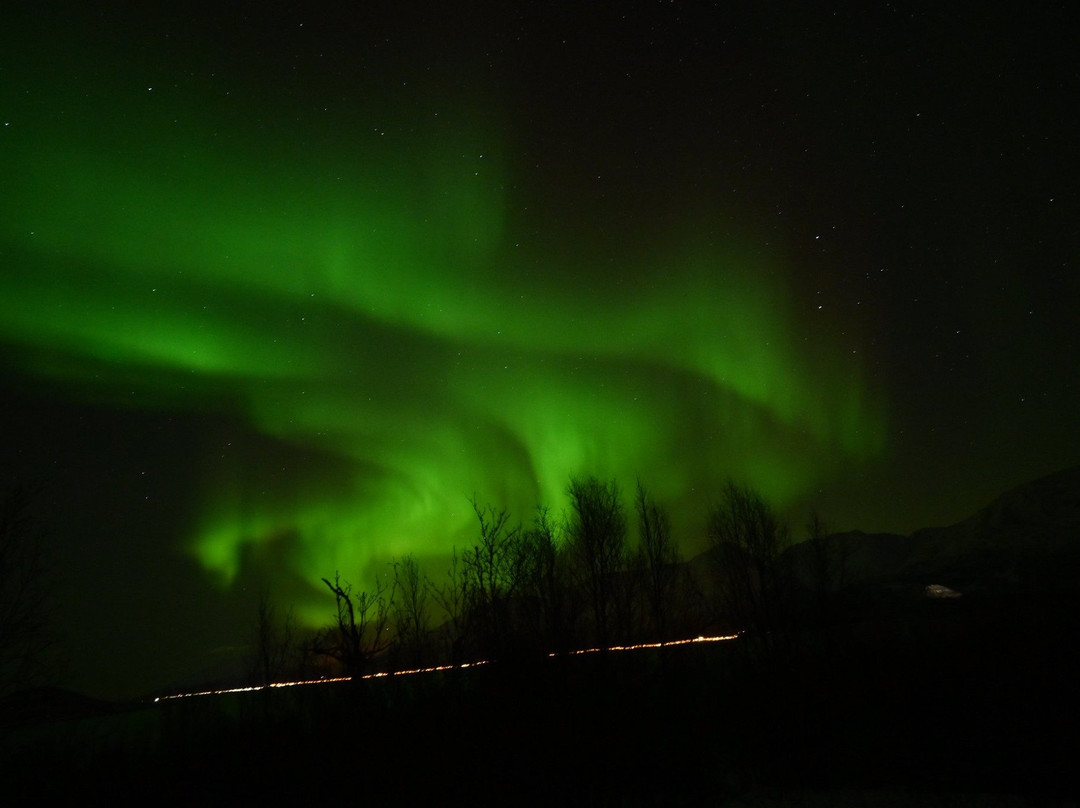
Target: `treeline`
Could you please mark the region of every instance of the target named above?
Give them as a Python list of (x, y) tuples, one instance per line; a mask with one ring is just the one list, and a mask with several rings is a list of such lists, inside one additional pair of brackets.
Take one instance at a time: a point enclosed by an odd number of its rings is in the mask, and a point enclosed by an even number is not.
[(264, 683), (294, 675), (348, 675), (486, 660), (510, 661), (583, 648), (665, 641), (708, 633), (745, 632), (747, 645), (765, 654), (781, 653), (798, 630), (826, 615), (831, 595), (844, 583), (844, 556), (824, 539), (824, 524), (813, 514), (808, 524), (811, 565), (798, 574), (792, 562), (790, 530), (757, 491), (729, 480), (708, 514), (705, 529), (710, 545), (702, 563), (690, 566), (682, 558), (667, 509), (638, 481), (629, 504), (615, 481), (573, 477), (568, 485), (569, 510), (559, 518), (541, 505), (526, 524), (512, 521), (510, 512), (473, 500), (478, 536), (471, 546), (454, 549), (446, 575), (432, 579), (412, 555), (396, 558), (370, 588), (359, 591), (338, 574), (321, 580), (336, 604), (331, 624), (302, 638), (289, 614), (281, 617), (267, 600), (261, 601), (252, 658), (251, 679)]

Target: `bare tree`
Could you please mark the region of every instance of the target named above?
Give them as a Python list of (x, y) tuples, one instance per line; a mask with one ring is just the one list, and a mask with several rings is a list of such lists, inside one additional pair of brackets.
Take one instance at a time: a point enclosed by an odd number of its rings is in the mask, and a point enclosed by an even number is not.
[(498, 654), (505, 651), (512, 630), (509, 606), (519, 578), (519, 562), (521, 555), (519, 550), (520, 526), (510, 526), (510, 513), (505, 510), (496, 511), (492, 506), (481, 507), (474, 497), (472, 504), (479, 523), (479, 535), (477, 543), (466, 551), (462, 557), (468, 603), (477, 625), (484, 652)]
[(314, 638), (313, 653), (334, 659), (347, 675), (355, 676), (367, 673), (372, 661), (390, 646), (389, 622), (396, 589), (376, 575), (373, 589), (354, 596), (351, 584), (342, 581), (337, 572), (332, 583), (327, 579), (321, 579), (335, 597), (336, 611), (334, 624), (323, 630)]
[(670, 522), (666, 509), (650, 497), (643, 483), (639, 480), (637, 484), (635, 503), (639, 523), (641, 540), (634, 558), (634, 565), (640, 576), (648, 612), (651, 632), (656, 639), (665, 640), (669, 627), (670, 615), (681, 561), (679, 552), (671, 537)]
[(392, 610), (392, 618), (395, 640), (404, 659), (411, 665), (420, 665), (429, 633), (429, 581), (424, 575), (418, 563), (412, 555), (406, 555), (393, 562), (395, 588), (397, 593)]
[(52, 644), (46, 613), (47, 595), (41, 537), (29, 513), (31, 493), (23, 488), (16, 488), (5, 493), (0, 500), (0, 696), (42, 680), (47, 671), (46, 657)]
[(586, 594), (592, 614), (596, 641), (602, 646), (608, 645), (615, 616), (617, 589), (616, 574), (622, 571), (626, 558), (627, 523), (618, 488), (614, 480), (604, 483), (593, 477), (585, 479), (572, 478), (568, 490), (571, 506), (569, 529), (569, 549), (578, 580)]
[(281, 679), (296, 662), (297, 636), (295, 616), (291, 606), (283, 615), (279, 615), (277, 608), (266, 591), (262, 589), (259, 598), (251, 659), (252, 677), (261, 684), (267, 685)]
[(729, 480), (722, 491), (720, 502), (711, 511), (708, 518), (707, 531), (714, 557), (719, 566), (717, 577), (721, 609), (744, 628), (751, 631), (753, 639), (767, 650), (776, 650), (784, 638), (790, 589), (790, 576), (784, 552), (790, 545), (790, 534), (786, 526), (780, 523), (771, 508), (756, 491)]
[(850, 544), (847, 535), (829, 536), (826, 525), (817, 511), (813, 510), (806, 525), (808, 536), (807, 544), (809, 552), (810, 572), (809, 581), (811, 589), (816, 596), (816, 621), (822, 630), (822, 637), (827, 650), (831, 650), (834, 643), (832, 624), (836, 616), (839, 593), (847, 583)]
[(567, 622), (564, 572), (565, 566), (558, 536), (559, 528), (552, 519), (547, 507), (538, 506), (532, 527), (522, 534), (518, 567), (520, 578), (518, 587), (524, 610), (530, 622), (530, 631), (545, 651), (565, 651)]
[(443, 625), (447, 653), (452, 664), (458, 664), (464, 661), (472, 639), (472, 614), (470, 606), (469, 581), (460, 556), (454, 547), (444, 583), (433, 588), (433, 597), (445, 613), (446, 619)]
[(823, 598), (827, 598), (846, 585), (849, 550), (849, 544), (845, 536), (829, 536), (827, 526), (817, 511), (812, 510), (806, 526), (810, 548), (810, 558), (812, 566), (812, 579), (815, 588)]

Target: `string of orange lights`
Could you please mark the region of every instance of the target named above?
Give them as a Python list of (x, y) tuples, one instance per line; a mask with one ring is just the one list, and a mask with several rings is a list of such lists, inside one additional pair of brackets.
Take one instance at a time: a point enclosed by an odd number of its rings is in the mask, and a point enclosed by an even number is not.
[[(420, 668), (372, 673), (360, 676), (328, 677), (316, 679), (276, 682), (265, 685), (258, 685), (180, 693), (156, 697), (154, 703), (195, 697), (233, 694), (260, 691), (270, 689), (329, 684), (363, 680), (377, 679), (475, 668), (490, 664), (490, 660), (479, 660), (453, 665), (443, 665)], [(741, 633), (716, 636), (703, 636), (671, 641), (579, 649), (563, 653), (553, 652), (548, 654), (549, 658), (590, 654), (605, 651), (610, 652), (629, 651), (682, 646), (703, 643), (711, 643), (735, 640)]]

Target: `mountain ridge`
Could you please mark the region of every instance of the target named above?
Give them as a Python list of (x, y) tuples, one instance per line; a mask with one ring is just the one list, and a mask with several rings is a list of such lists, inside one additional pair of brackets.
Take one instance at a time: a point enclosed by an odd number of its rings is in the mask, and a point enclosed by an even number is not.
[[(1076, 580), (1072, 573), (1080, 570), (1080, 466), (1067, 468), (1021, 484), (1001, 493), (973, 514), (948, 526), (920, 528), (909, 534), (847, 532), (831, 534), (822, 538), (832, 556), (843, 555), (848, 566), (849, 583), (858, 584), (891, 579), (916, 580), (929, 584), (994, 586), (1037, 585), (1044, 579)], [(808, 567), (814, 539), (795, 544), (789, 551), (797, 569)]]

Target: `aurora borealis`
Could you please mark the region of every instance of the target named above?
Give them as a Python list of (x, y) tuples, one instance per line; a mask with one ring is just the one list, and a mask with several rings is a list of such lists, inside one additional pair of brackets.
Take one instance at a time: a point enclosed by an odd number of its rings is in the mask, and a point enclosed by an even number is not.
[[(1026, 357), (1048, 338), (1024, 332), (1003, 364), (990, 334), (996, 322), (1018, 335), (1020, 314), (1062, 296), (1037, 273), (998, 263), (943, 211), (972, 175), (911, 177), (911, 167), (938, 161), (934, 137), (893, 126), (949, 107), (948, 101), (907, 97), (919, 77), (893, 77), (843, 96), (844, 36), (826, 34), (832, 54), (801, 79), (797, 55), (767, 45), (770, 21), (656, 8), (634, 21), (597, 12), (560, 20), (530, 6), (482, 18), (324, 8), (221, 11), (197, 8), (119, 17), (61, 6), (5, 25), (1, 115), (0, 342), (13, 423), (24, 425), (10, 447), (11, 479), (43, 477), (62, 529), (83, 525), (81, 556), (154, 558), (142, 588), (196, 592), (238, 614), (250, 588), (267, 586), (314, 623), (328, 612), (318, 579), (337, 570), (359, 581), (404, 552), (437, 563), (474, 531), (471, 497), (505, 506), (524, 520), (540, 502), (560, 510), (570, 475), (615, 476), (626, 489), (639, 475), (672, 510), (685, 545), (693, 550), (710, 493), (729, 475), (748, 482), (792, 515), (818, 503), (839, 528), (909, 529), (947, 512), (948, 492), (920, 512), (927, 458), (941, 455), (954, 478), (998, 453), (997, 424), (1020, 429), (1012, 403), (984, 415), (984, 384), (1003, 370), (1011, 385), (1039, 381)], [(114, 514), (105, 523), (148, 534), (119, 536), (77, 514), (85, 497)], [(68, 499), (74, 456), (95, 458), (86, 493)], [(1025, 457), (1069, 460), (1047, 428)], [(1001, 466), (959, 497), (965, 507), (1010, 474)], [(1037, 187), (1032, 194), (1072, 206), (1071, 190)], [(1050, 380), (1050, 411), (1076, 395)], [(1044, 216), (1023, 232), (1060, 235)], [(1016, 272), (1028, 278), (1014, 295), (999, 289)], [(138, 609), (134, 594), (98, 614)], [(1046, 262), (1069, 253), (1061, 242), (1045, 244)], [(781, 26), (779, 37), (800, 44), (803, 29)], [(968, 358), (954, 387), (945, 365)], [(970, 425), (936, 443), (950, 419)], [(1066, 332), (1044, 307), (1042, 328)], [(222, 621), (212, 642), (236, 641)], [(808, 103), (799, 80), (826, 97)], [(1049, 181), (1036, 165), (1027, 189)], [(608, 45), (589, 25), (624, 38)], [(102, 565), (107, 589), (125, 585)], [(200, 606), (174, 606), (194, 622)], [(889, 486), (918, 475), (906, 493)]]
[[(294, 488), (284, 500), (260, 496), (241, 460), (204, 470), (214, 485), (196, 505), (199, 527), (188, 543), (197, 560), (228, 583), (238, 573), (242, 548), (288, 538), (296, 574), (317, 583), (321, 569), (361, 569), (405, 552), (445, 556), (473, 525), (467, 502), (473, 493), (497, 502), (513, 503), (517, 513), (541, 503), (561, 507), (568, 476), (595, 473), (631, 481), (646, 471), (667, 498), (723, 472), (747, 477), (783, 504), (802, 493), (835, 464), (873, 457), (883, 447), (883, 414), (866, 393), (858, 361), (842, 355), (826, 334), (806, 348), (794, 336), (782, 271), (737, 250), (680, 243), (658, 245), (652, 255), (607, 245), (619, 274), (598, 285), (595, 256), (535, 249), (520, 255), (521, 238), (505, 221), (508, 179), (487, 151), (490, 138), (452, 131), (447, 153), (408, 143), (404, 153), (374, 147), (329, 183), (329, 169), (298, 159), (269, 169), (233, 164), (224, 153), (187, 158), (182, 144), (193, 136), (186, 130), (161, 157), (112, 153), (107, 145), (51, 144), (43, 153), (29, 143), (18, 165), (47, 167), (19, 180), (27, 189), (20, 214), (6, 222), (7, 236), (26, 264), (44, 270), (5, 277), (4, 297), (16, 304), (3, 335), (25, 355), (26, 371), (123, 408), (223, 411), (257, 435), (335, 459), (345, 469), (330, 491)], [(692, 457), (695, 441), (711, 444), (709, 457)], [(425, 155), (419, 167), (410, 166), (411, 150)], [(326, 155), (327, 162), (346, 163), (348, 155)], [(161, 143), (152, 131), (135, 138)]]

